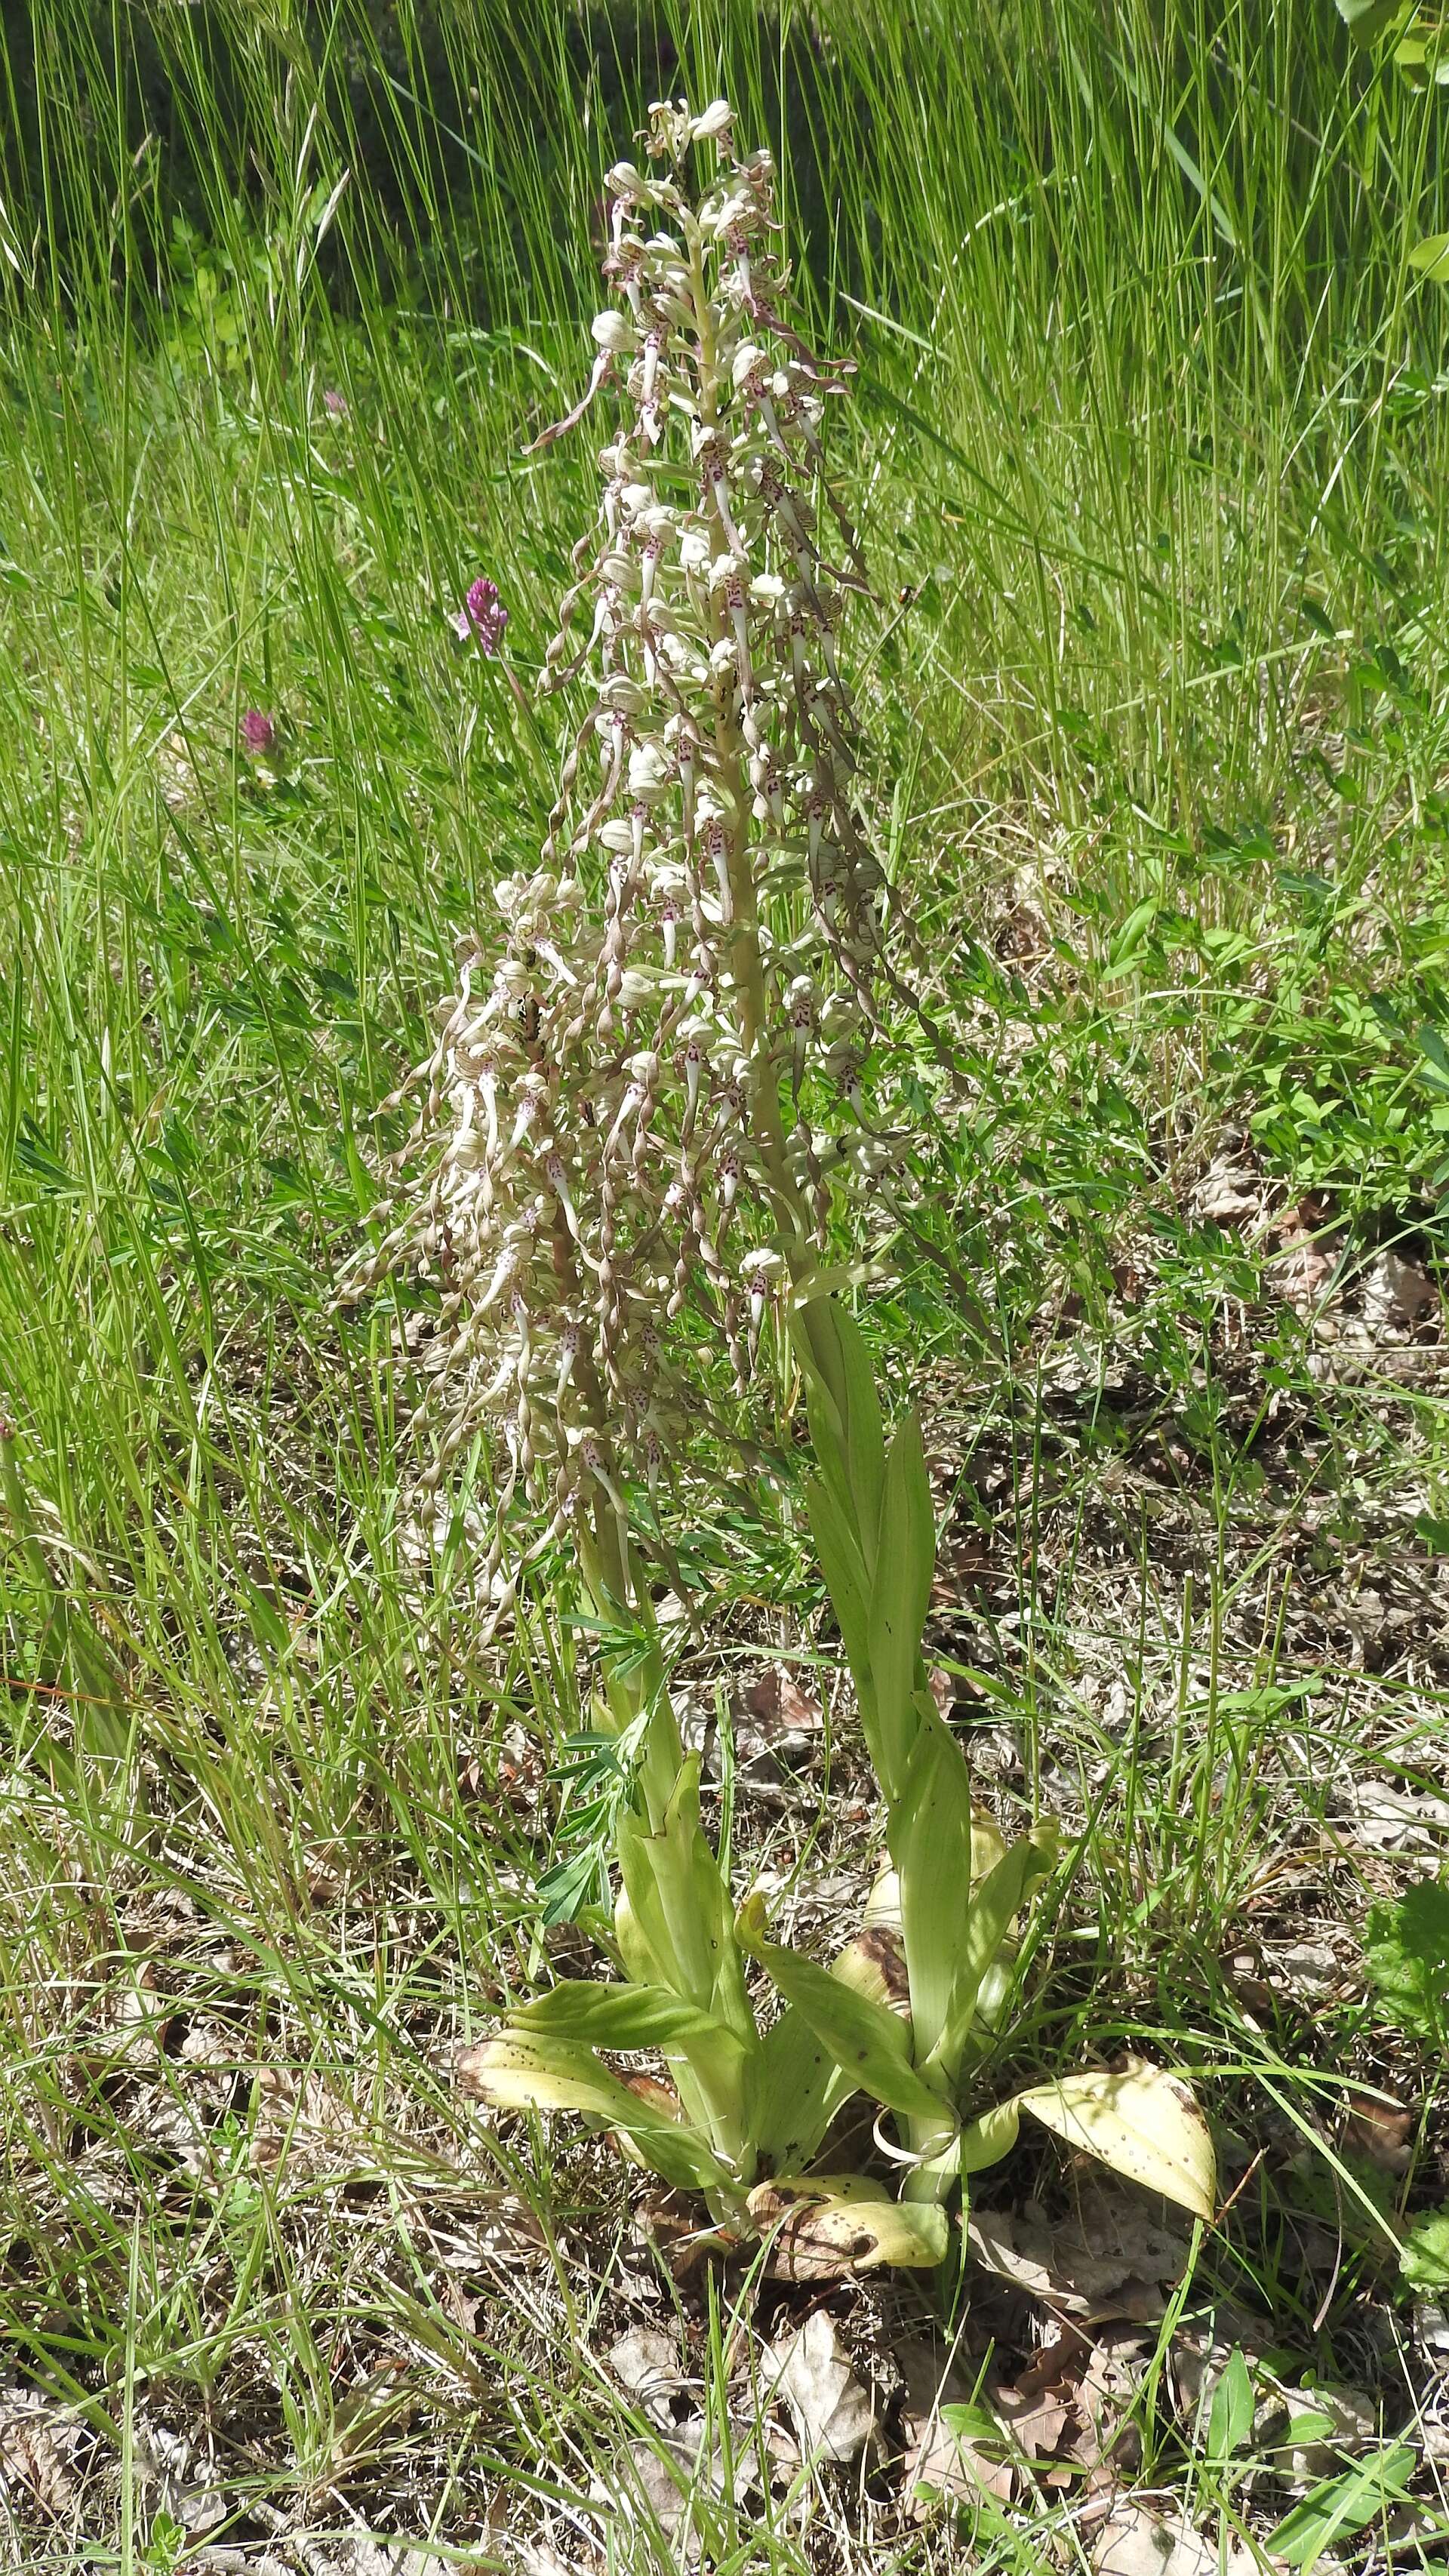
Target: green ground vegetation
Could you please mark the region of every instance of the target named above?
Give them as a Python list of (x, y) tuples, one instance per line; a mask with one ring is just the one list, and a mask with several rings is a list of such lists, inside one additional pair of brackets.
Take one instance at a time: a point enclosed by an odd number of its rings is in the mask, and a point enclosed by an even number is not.
[[(600, 2358), (630, 2312), (636, 2179), (600, 2144), (483, 2117), (453, 2090), (451, 2058), (579, 1936), (538, 1927), (537, 1880), (585, 1893), (611, 1787), (578, 1751), (590, 1646), (559, 1593), (485, 1651), (472, 1581), (476, 1451), (425, 1527), (409, 1509), (407, 1346), (428, 1308), (406, 1285), (340, 1318), (331, 1293), (375, 1203), (391, 1093), (498, 873), (536, 858), (564, 728), (535, 679), (597, 478), (588, 442), (522, 454), (581, 378), (603, 175), (659, 92), (727, 93), (778, 156), (811, 327), (859, 370), (830, 434), (873, 574), (853, 637), (882, 854), (921, 928), (961, 1088), (903, 1021), (889, 1079), (922, 1120), (920, 1235), (876, 1242), (861, 1304), (888, 1387), (922, 1403), (942, 1531), (937, 1640), (945, 1695), (1004, 1822), (1055, 1813), (1067, 1856), (1025, 1990), (1021, 2065), (1157, 2052), (1193, 2071), (1239, 2191), (1163, 2320), (1133, 2406), (1135, 2477), (1215, 2536), (1287, 2531), (1290, 2552), (1366, 2550), (1407, 2510), (1409, 2564), (1438, 2531), (1434, 2364), (1417, 2322), (1445, 2277), (1442, 1923), (1412, 1887), (1444, 1864), (1449, 1385), (1438, 1323), (1449, 1165), (1449, 305), (1409, 254), (1442, 228), (1438, 94), (1385, 77), (1327, 9), (1275, 0), (788, 7), (234, 6), (5, 11), (8, 118), (0, 224), (0, 1403), (13, 1428), (1, 1525), (0, 2544), (21, 2568), (323, 2565), (306, 2536), (374, 2530), (476, 2565), (656, 2568), (687, 2548), (637, 2461), (669, 2446)], [(874, 1848), (822, 1593), (790, 1490), (748, 1486), (722, 1468), (682, 1499), (684, 1554), (709, 1606), (681, 1673), (708, 1714), (782, 1664), (832, 1720), (808, 1796), (723, 1768), (738, 1869), (767, 1871), (826, 1949)], [(811, 2467), (752, 2503), (669, 2453), (708, 2564), (737, 2571), (941, 2567), (1081, 2564), (1080, 2485), (908, 2513), (888, 2469)], [(1168, 2402), (1178, 2327), (1230, 2309), (1258, 2373), (1369, 2389), (1372, 2437), (1266, 2489), (1253, 2423)], [(719, 2284), (686, 2325), (702, 2405), (728, 2441), (753, 2288)], [(528, 711), (451, 622), (476, 571), (497, 580)], [(1070, 2195), (1049, 2145), (1004, 2192)], [(1408, 2113), (1386, 2164), (1362, 2100)], [(238, 747), (246, 709), (277, 719), (266, 758)]]

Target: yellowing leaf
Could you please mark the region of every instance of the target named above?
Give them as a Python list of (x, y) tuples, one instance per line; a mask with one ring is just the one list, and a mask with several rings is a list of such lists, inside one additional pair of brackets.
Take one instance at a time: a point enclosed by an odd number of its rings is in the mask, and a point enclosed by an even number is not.
[(1017, 2101), (1009, 2100), (983, 2113), (964, 2127), (954, 2145), (955, 2168), (963, 2178), (992, 2166), (1003, 2159), (1016, 2145), (1019, 2126), (1019, 2106)]
[(1015, 2107), (1027, 2111), (1071, 2145), (1094, 2156), (1115, 2171), (1167, 2197), (1210, 2223), (1216, 2212), (1216, 2172), (1214, 2151), (1206, 2120), (1188, 2085), (1180, 2078), (1143, 2060), (1128, 2059), (1120, 2070), (1081, 2071), (1016, 2095)]
[(878, 2185), (856, 2175), (780, 2175), (752, 2191), (748, 2203), (751, 2218), (764, 2234), (778, 2227), (776, 2268), (792, 2279), (832, 2279), (885, 2267), (932, 2268), (945, 2259), (949, 2234), (946, 2213), (939, 2205), (898, 2203)]
[(636, 2089), (605, 2067), (590, 2048), (556, 2038), (509, 2031), (461, 2051), (454, 2067), (459, 2085), (499, 2109), (578, 2112), (630, 2137), (647, 2163), (675, 2187), (716, 2189), (728, 2180), (705, 2139), (669, 2112), (658, 2086)]

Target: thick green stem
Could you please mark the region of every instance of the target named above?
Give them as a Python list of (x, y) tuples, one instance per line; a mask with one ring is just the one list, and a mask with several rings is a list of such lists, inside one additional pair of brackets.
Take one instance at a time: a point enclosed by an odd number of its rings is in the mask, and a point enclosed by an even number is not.
[[(608, 1658), (605, 1671), (605, 1699), (618, 1732), (623, 1733), (647, 1708), (651, 1714), (639, 1777), (652, 1832), (658, 1832), (683, 1759), (683, 1747), (668, 1691), (647, 1588), (638, 1575), (627, 1532), (603, 1488), (590, 1498), (579, 1523), (579, 1556), (594, 1611), (602, 1619), (646, 1628), (649, 1642), (640, 1653)], [(619, 1486), (605, 1396), (586, 1337), (575, 1360), (576, 1379), (585, 1410), (601, 1451), (607, 1482), (617, 1493)], [(583, 1299), (574, 1243), (560, 1214), (553, 1226), (552, 1257), (556, 1276), (570, 1309), (582, 1313)]]

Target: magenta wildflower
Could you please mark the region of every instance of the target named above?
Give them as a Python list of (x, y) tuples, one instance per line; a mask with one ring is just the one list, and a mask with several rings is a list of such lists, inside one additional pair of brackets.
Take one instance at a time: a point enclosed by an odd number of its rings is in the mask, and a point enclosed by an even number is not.
[(243, 712), (239, 721), (239, 736), (243, 748), (251, 757), (264, 757), (276, 747), (278, 728), (274, 717), (260, 710), (250, 709)]
[(349, 408), (346, 398), (339, 390), (330, 388), (323, 391), (324, 408), (331, 417), (338, 418), (347, 417)]
[(484, 653), (491, 656), (498, 651), (508, 616), (495, 584), (486, 576), (480, 575), (470, 585), (463, 608), (458, 612), (455, 622), (456, 631), (461, 641), (476, 640)]

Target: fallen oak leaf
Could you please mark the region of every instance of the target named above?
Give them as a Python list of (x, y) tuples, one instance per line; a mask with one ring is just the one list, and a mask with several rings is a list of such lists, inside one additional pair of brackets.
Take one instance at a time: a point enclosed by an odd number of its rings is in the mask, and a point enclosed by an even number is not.
[(1097, 2576), (1220, 2576), (1244, 2576), (1258, 2564), (1253, 2553), (1231, 2538), (1224, 2557), (1183, 2519), (1164, 2520), (1136, 2501), (1121, 2503), (1101, 2529), (1092, 2563)]
[(799, 2432), (802, 2450), (845, 2464), (879, 2441), (874, 2402), (846, 2355), (835, 2319), (823, 2308), (814, 2310), (799, 2329), (769, 2347), (762, 2375), (767, 2388), (787, 2404)]
[(1077, 2210), (1054, 2221), (1034, 2202), (1014, 2212), (971, 2210), (967, 2220), (968, 2243), (983, 2267), (1043, 2301), (1056, 2312), (1089, 2324), (1124, 2319), (1147, 2324), (1165, 2313), (1168, 2288), (1184, 2271), (1188, 2248), (1184, 2232), (1162, 2224), (1141, 2198), (1103, 2179), (1082, 2192)]

